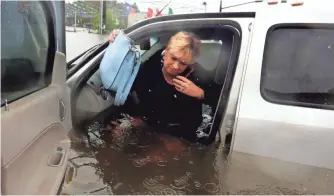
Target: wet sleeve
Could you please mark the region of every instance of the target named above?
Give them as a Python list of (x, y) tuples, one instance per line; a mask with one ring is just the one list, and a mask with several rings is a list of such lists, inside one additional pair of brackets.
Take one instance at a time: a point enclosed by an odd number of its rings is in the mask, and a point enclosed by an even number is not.
[[(218, 84), (212, 80), (209, 79), (204, 81), (204, 80), (197, 77), (192, 76), (192, 80), (196, 86), (200, 87), (204, 92), (204, 100), (201, 101), (205, 104), (211, 105), (216, 104), (219, 98), (221, 90), (221, 86), (222, 85)], [(198, 70), (195, 71), (199, 72), (206, 72), (206, 70), (202, 69)], [(205, 75), (210, 75), (208, 74), (207, 74)]]

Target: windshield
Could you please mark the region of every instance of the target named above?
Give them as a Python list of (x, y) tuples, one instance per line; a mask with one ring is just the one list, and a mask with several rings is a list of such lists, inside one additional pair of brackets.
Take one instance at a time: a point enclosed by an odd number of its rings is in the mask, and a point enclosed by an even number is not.
[[(114, 29), (123, 29), (143, 20), (150, 18), (175, 14), (213, 12), (219, 12), (220, 0), (215, 0), (201, 1), (197, 0), (193, 1), (185, 1), (181, 2), (176, 0), (157, 0), (153, 1), (143, 0), (130, 0), (104, 1), (103, 4), (99, 1), (88, 1), (66, 0), (65, 5), (66, 42), (66, 57), (67, 63), (97, 44), (100, 44), (106, 41), (110, 32)], [(106, 11), (101, 16), (101, 8)]]

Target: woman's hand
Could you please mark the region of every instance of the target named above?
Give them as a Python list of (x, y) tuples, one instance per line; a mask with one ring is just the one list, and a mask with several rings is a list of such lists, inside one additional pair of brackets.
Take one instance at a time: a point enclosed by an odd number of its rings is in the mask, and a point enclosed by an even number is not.
[(133, 118), (131, 121), (132, 125), (135, 127), (140, 127), (144, 125), (145, 124), (143, 120), (140, 118)]
[(193, 83), (193, 82), (186, 78), (182, 76), (177, 76), (177, 77), (173, 79), (173, 83), (176, 89), (177, 90), (182, 93), (195, 98), (202, 99), (204, 98), (204, 91)]
[(111, 121), (110, 124), (106, 125), (106, 130), (111, 132), (114, 137), (118, 138), (122, 137), (122, 130), (120, 126), (120, 123), (119, 123), (115, 121)]
[(116, 29), (112, 31), (108, 38), (109, 42), (112, 43), (113, 43), (116, 37), (120, 31), (120, 29)]

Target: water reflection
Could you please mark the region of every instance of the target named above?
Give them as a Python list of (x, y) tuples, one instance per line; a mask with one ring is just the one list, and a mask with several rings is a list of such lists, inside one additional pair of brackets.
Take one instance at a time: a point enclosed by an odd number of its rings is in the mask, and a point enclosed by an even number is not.
[(179, 139), (166, 135), (155, 133), (149, 127), (133, 128), (127, 118), (120, 119), (122, 129), (109, 131), (110, 127), (100, 125), (96, 122), (87, 127), (88, 135), (75, 133), (72, 137), (73, 142), (70, 163), (70, 168), (67, 173), (66, 179), (61, 194), (160, 194), (164, 195), (195, 194), (302, 194), (333, 194), (334, 171), (274, 160), (238, 153), (233, 154), (232, 159), (228, 160), (218, 143), (208, 146), (197, 144), (191, 144)]

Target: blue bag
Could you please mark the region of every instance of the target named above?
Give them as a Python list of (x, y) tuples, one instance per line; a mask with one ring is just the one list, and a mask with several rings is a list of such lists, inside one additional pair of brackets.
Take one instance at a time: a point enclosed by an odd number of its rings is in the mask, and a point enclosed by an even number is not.
[(139, 50), (134, 46), (134, 42), (126, 35), (122, 31), (121, 30), (113, 42), (109, 45), (100, 64), (100, 75), (103, 85), (105, 89), (110, 90), (116, 92), (114, 103), (114, 105), (119, 106), (124, 104), (128, 96), (135, 79), (139, 70), (141, 62), (141, 58)]

